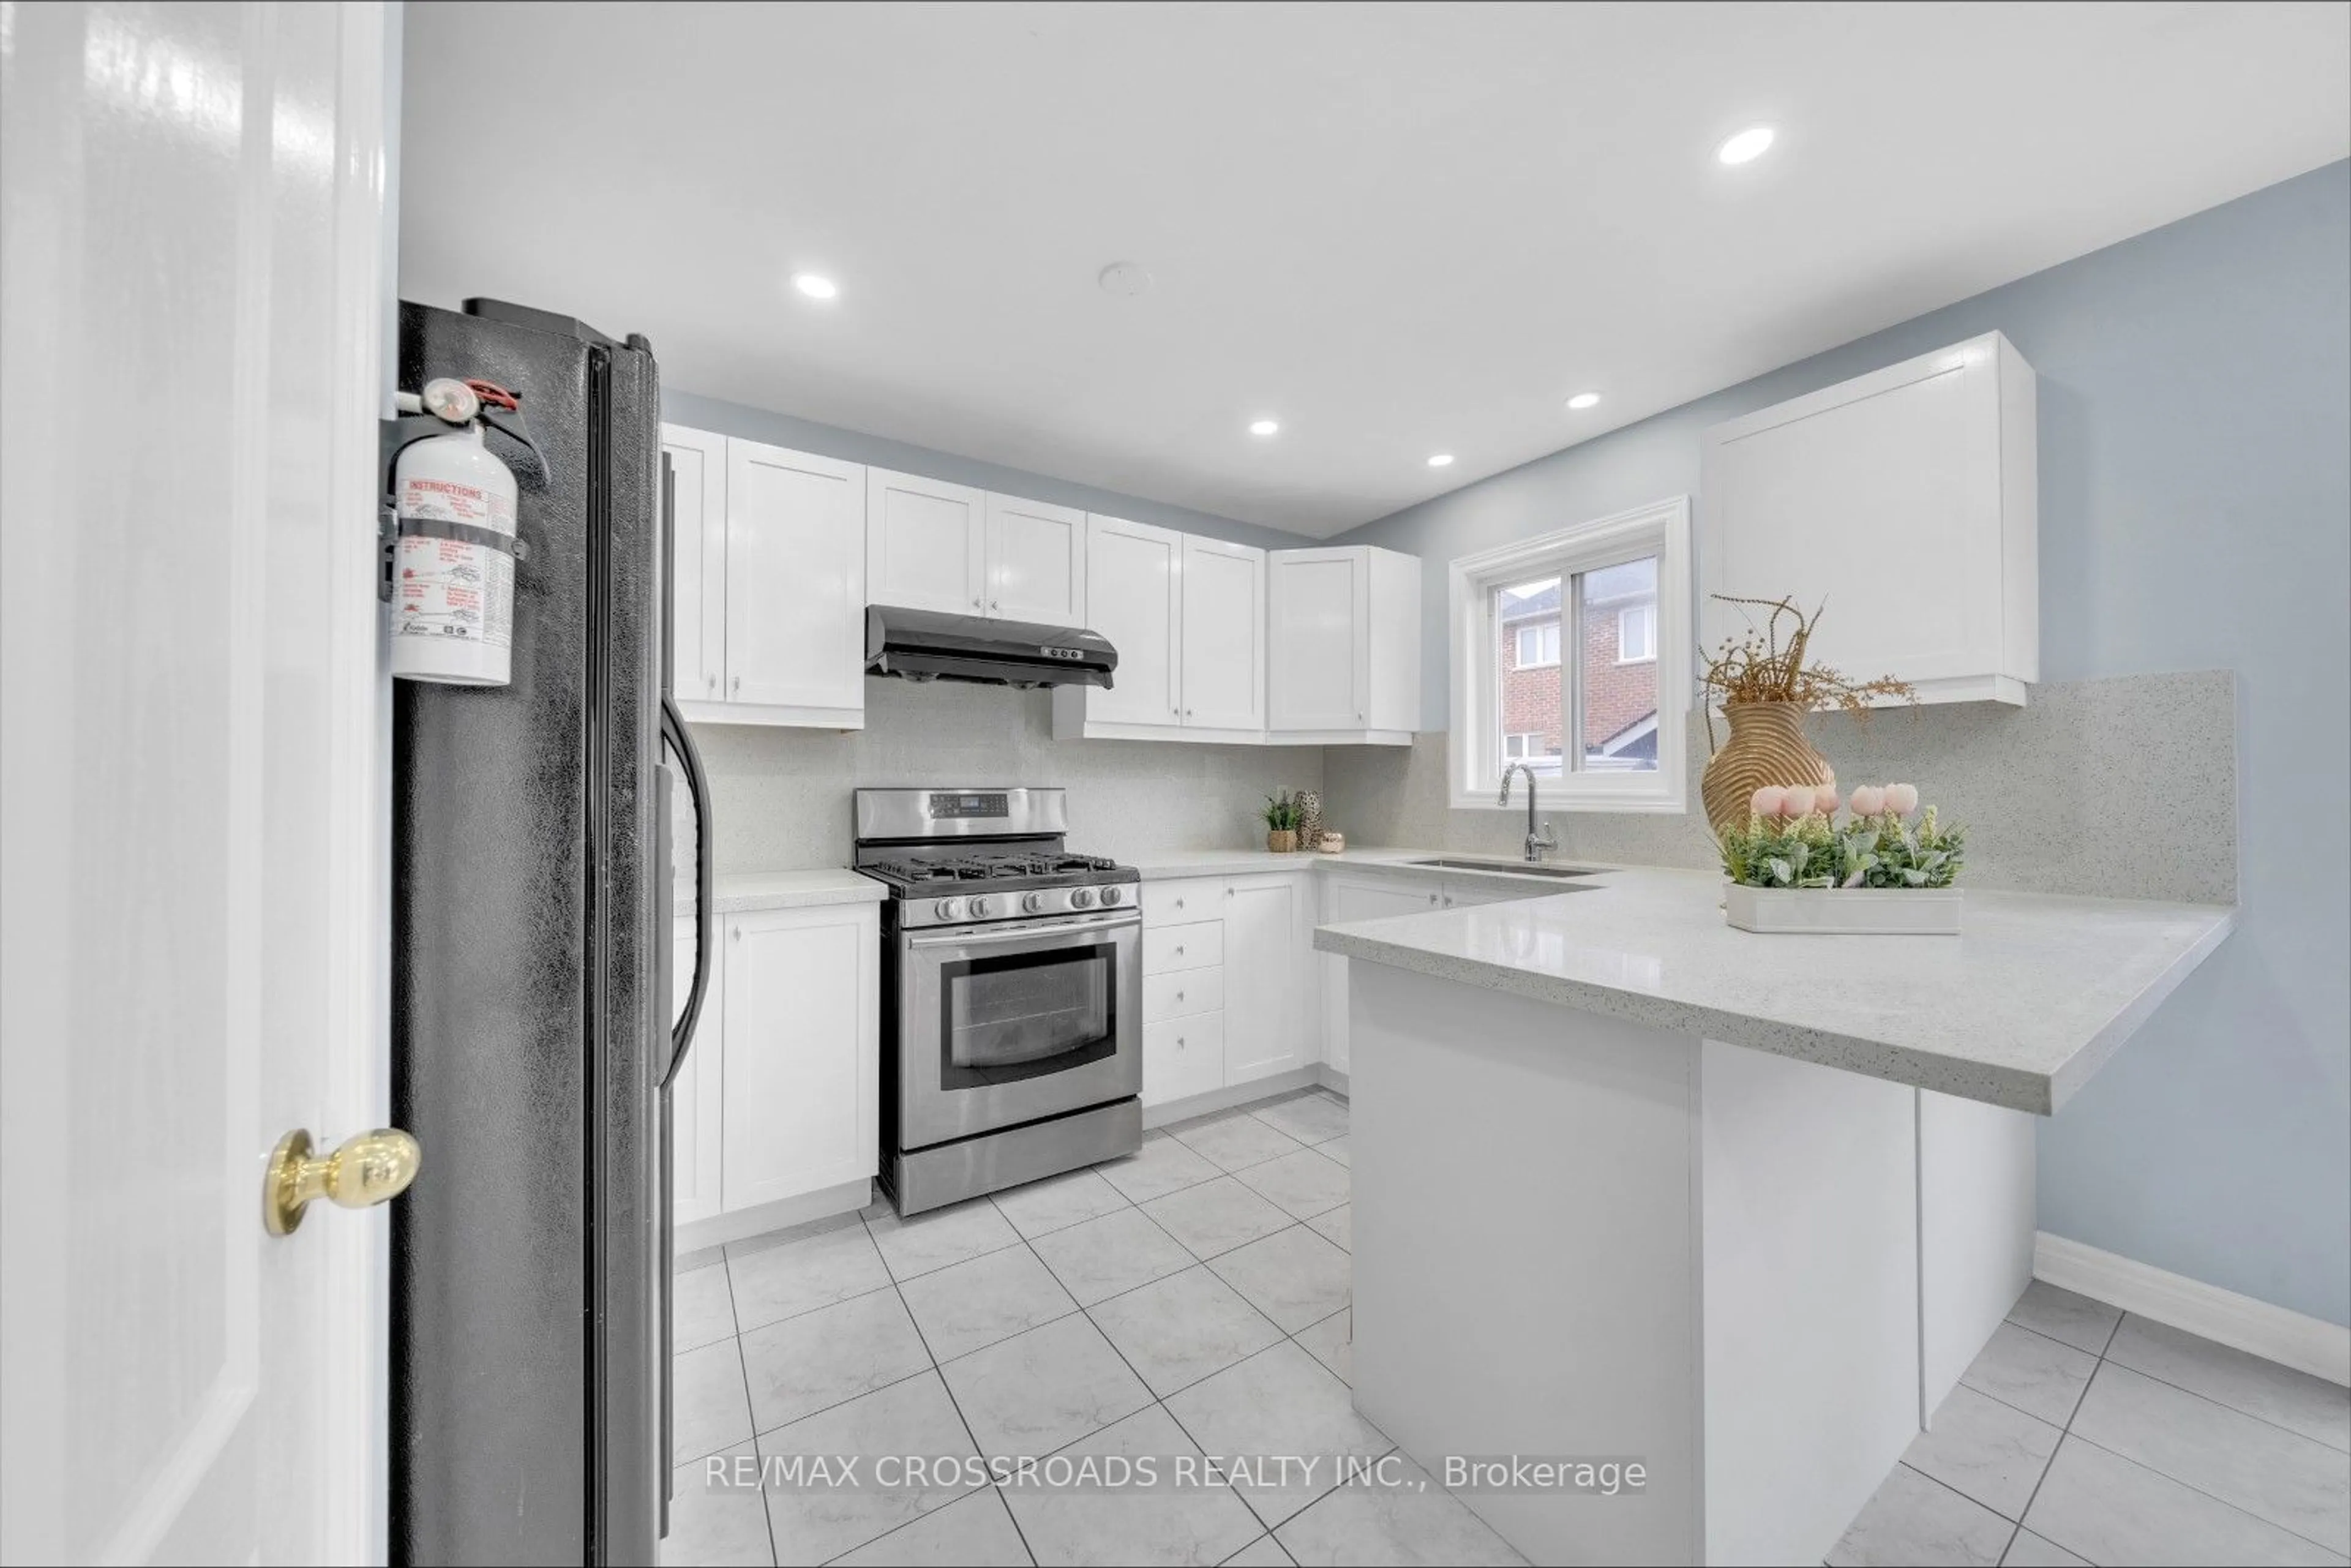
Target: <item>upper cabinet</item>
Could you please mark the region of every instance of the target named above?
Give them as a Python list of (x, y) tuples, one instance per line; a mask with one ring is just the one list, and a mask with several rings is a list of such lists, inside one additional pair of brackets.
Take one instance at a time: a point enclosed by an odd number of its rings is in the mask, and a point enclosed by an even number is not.
[(662, 447), (669, 461), (673, 588), (670, 619), (677, 696), (685, 717), (703, 722), (814, 725), (852, 729), (862, 726), (865, 470), (857, 465), (664, 424)]
[(1099, 733), (1106, 726), (1179, 728), (1180, 707), (1184, 536), (1168, 529), (1102, 517), (1090, 517), (1087, 527), (1087, 601), (1090, 627), (1109, 639), (1118, 655), (1112, 688), (1059, 687), (1054, 695), (1056, 731), (1062, 734), (1065, 708)]
[(1709, 649), (1749, 625), (1740, 608), (1710, 596), (1792, 597), (1806, 608), (1827, 607), (1811, 654), (1857, 680), (1889, 674), (1915, 685), (1923, 702), (1999, 701), (2021, 705), (2039, 674), (2035, 373), (2002, 335), (1993, 332), (1710, 429), (1703, 435), (1700, 517), (1701, 645)]
[(987, 577), (985, 549), (987, 496), (975, 488), (874, 468), (867, 472), (864, 521), (864, 542), (869, 602), (960, 614), (985, 614)]
[(1408, 745), (1419, 722), (1421, 657), (1421, 574), (1419, 559), (1369, 546), (1270, 551), (1270, 668), (1268, 715), (1269, 739), (1281, 744), (1367, 743)]
[(985, 612), (993, 617), (1068, 627), (1087, 625), (1087, 517), (1083, 511), (990, 493), (986, 498), (984, 567)]
[(1181, 698), (1183, 726), (1194, 729), (1262, 732), (1266, 721), (1266, 552), (1259, 549), (1187, 535), (1183, 541)]

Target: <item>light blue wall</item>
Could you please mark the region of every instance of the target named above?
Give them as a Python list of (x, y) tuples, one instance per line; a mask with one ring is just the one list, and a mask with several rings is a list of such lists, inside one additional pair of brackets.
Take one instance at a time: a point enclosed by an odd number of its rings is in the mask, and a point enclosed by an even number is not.
[(1303, 548), (1322, 542), (1271, 528), (1160, 503), (685, 392), (664, 388), (664, 418), (675, 423), (842, 460), (872, 465), (1261, 548)]
[(1426, 725), (1442, 728), (1447, 710), (1444, 563), (1488, 546), (1698, 488), (1699, 433), (1708, 425), (1990, 329), (2004, 331), (2038, 371), (2043, 674), (2048, 681), (2213, 667), (2239, 673), (2241, 929), (2060, 1115), (2042, 1127), (2040, 1209), (2043, 1229), (2341, 1324), (2351, 1322), (2351, 849), (2346, 787), (2351, 721), (2351, 163), (2335, 163), (1384, 518), (1342, 537), (1420, 554), (1426, 563)]

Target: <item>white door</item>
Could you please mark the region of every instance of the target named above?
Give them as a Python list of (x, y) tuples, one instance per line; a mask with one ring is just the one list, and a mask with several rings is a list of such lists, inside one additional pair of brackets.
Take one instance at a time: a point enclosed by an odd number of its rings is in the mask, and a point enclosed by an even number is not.
[(676, 696), (684, 701), (720, 701), (726, 670), (726, 439), (722, 436), (664, 423), (661, 427), (662, 450), (669, 458), (672, 487), (673, 592), (671, 626)]
[(1308, 1036), (1309, 996), (1316, 976), (1309, 958), (1312, 922), (1304, 917), (1314, 891), (1305, 878), (1285, 873), (1232, 877), (1225, 888), (1224, 1062), (1227, 1083), (1236, 1083), (1293, 1069), (1315, 1059), (1317, 1046)]
[(985, 613), (985, 496), (981, 491), (927, 478), (875, 469), (868, 472), (865, 529), (869, 602), (967, 615)]
[[(1323, 924), (1337, 924), (1425, 912), (1441, 907), (1443, 895), (1439, 883), (1372, 879), (1355, 880), (1335, 875), (1325, 878)], [(1325, 990), (1322, 1033), (1325, 1062), (1338, 1071), (1349, 1070), (1348, 959), (1336, 954), (1319, 954)]]
[(721, 1154), (724, 1207), (735, 1210), (870, 1177), (877, 1166), (879, 962), (878, 913), (872, 904), (736, 914), (726, 917), (723, 1130)]
[(1370, 564), (1364, 549), (1339, 549), (1272, 552), (1270, 561), (1272, 640), (1269, 727), (1279, 732), (1361, 728), (1367, 721)]
[(866, 555), (862, 525), (864, 470), (856, 465), (732, 438), (727, 444), (726, 534), (726, 699), (731, 702), (859, 716), (862, 711)]
[(1086, 519), (1082, 511), (989, 493), (987, 498), (987, 612), (990, 616), (1061, 626), (1085, 625)]
[(264, 1165), (281, 1134), (306, 1127), (328, 1148), (387, 1113), (387, 708), (373, 543), (381, 379), (385, 11), (375, 5), (11, 5), (0, 25), (0, 1561), (305, 1563), (384, 1561), (388, 1215), (314, 1204), (298, 1232), (273, 1239), (262, 1225)]
[[(673, 1168), (671, 1192), (674, 1223), (681, 1226), (716, 1216), (722, 1208), (721, 1159), (724, 1083), (725, 943), (715, 931), (709, 983), (688, 1053), (672, 1085)], [(695, 961), (695, 923), (690, 919), (676, 923), (673, 975), (676, 977), (673, 1018), (683, 1014)]]
[(1092, 628), (1109, 640), (1118, 653), (1113, 687), (1086, 692), (1089, 721), (1174, 727), (1180, 724), (1181, 598), (1183, 591), (1184, 536), (1171, 530), (1101, 516), (1089, 516), (1087, 607)]
[(1181, 696), (1186, 727), (1259, 731), (1264, 728), (1266, 619), (1264, 591), (1265, 551), (1188, 535), (1185, 539)]

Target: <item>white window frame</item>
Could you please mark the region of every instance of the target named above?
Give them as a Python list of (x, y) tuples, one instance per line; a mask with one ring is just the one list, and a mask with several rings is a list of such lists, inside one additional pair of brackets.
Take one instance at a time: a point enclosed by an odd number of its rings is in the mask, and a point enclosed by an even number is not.
[[(1617, 644), (1616, 664), (1623, 664), (1654, 662), (1656, 655), (1657, 628), (1655, 601), (1625, 606), (1617, 611)], [(1637, 612), (1646, 613), (1649, 651), (1640, 655), (1627, 655), (1625, 652), (1625, 617)]]
[[(1494, 589), (1556, 573), (1562, 577), (1562, 715), (1572, 744), (1558, 777), (1542, 779), (1541, 805), (1569, 811), (1687, 813), (1687, 740), (1692, 700), (1691, 644), (1693, 621), (1690, 506), (1684, 495), (1455, 559), (1448, 566), (1452, 720), (1448, 731), (1448, 796), (1455, 810), (1499, 810), (1500, 695)], [(1654, 635), (1658, 699), (1657, 767), (1653, 773), (1576, 769), (1581, 680), (1565, 680), (1564, 648), (1581, 643), (1567, 623), (1582, 614), (1572, 577), (1651, 556), (1658, 558)]]
[(1510, 759), (1533, 761), (1540, 754), (1531, 751), (1523, 744), (1520, 752), (1510, 758), (1507, 748), (1509, 742), (1515, 740), (1526, 743), (1540, 743), (1543, 731), (1528, 732), (1508, 732), (1502, 736), (1505, 754)]
[[(1564, 619), (1545, 621), (1534, 621), (1513, 628), (1515, 669), (1524, 670), (1553, 667), (1561, 663), (1561, 648), (1563, 644)], [(1522, 640), (1531, 633), (1536, 634), (1539, 657), (1531, 662), (1518, 657), (1519, 653), (1522, 652)], [(1552, 632), (1553, 648), (1550, 658), (1541, 658), (1541, 634), (1545, 630)]]

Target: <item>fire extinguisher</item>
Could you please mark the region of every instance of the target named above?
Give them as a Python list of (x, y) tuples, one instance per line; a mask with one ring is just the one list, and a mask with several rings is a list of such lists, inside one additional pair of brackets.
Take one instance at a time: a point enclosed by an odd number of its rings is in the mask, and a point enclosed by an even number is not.
[(544, 467), (519, 421), (519, 399), (489, 382), (436, 378), (413, 397), (399, 393), (399, 405), (419, 416), (390, 422), (386, 443), (392, 452), (390, 668), (396, 677), (462, 685), (503, 685), (510, 682), (515, 570), (522, 548), (516, 526), (519, 486), (515, 471), (486, 444), (486, 423), (521, 443), (526, 462), (543, 484)]

